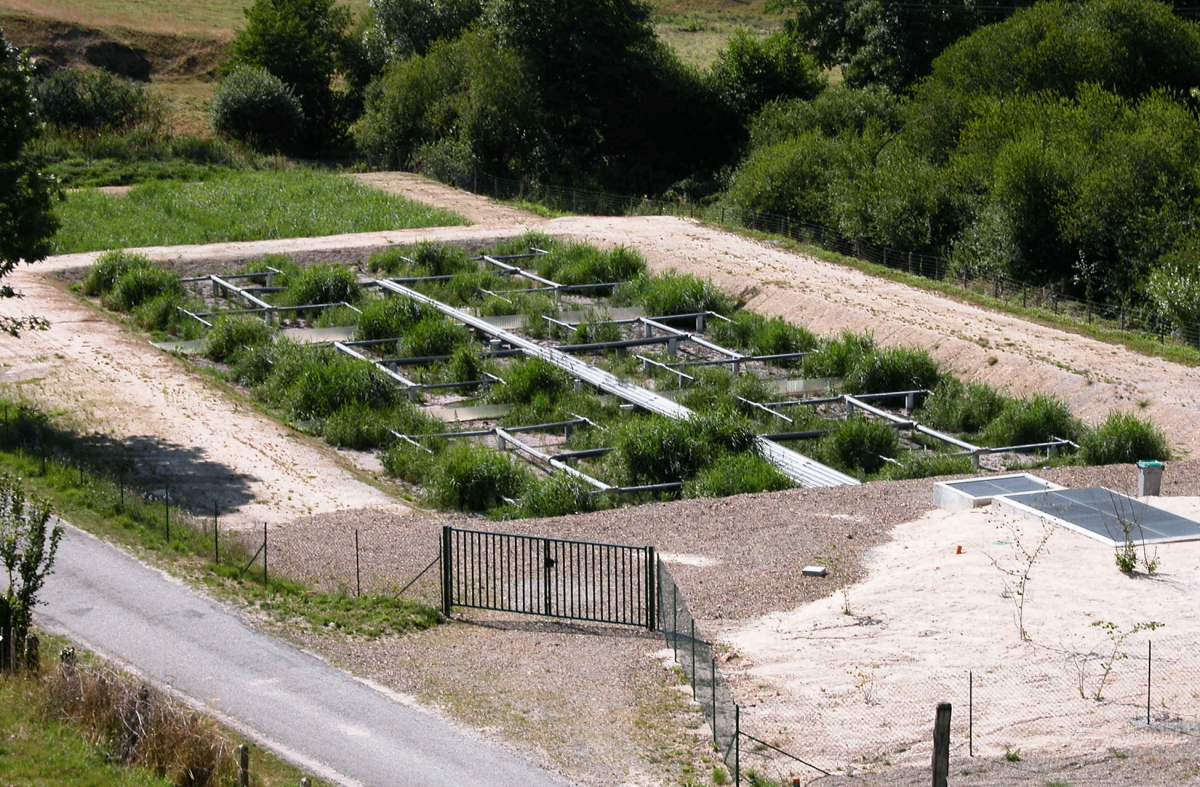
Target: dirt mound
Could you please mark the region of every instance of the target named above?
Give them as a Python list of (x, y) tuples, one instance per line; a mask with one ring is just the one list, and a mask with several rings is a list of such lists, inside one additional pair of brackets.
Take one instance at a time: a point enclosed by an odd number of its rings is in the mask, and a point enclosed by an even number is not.
[(83, 27), (71, 22), (22, 15), (0, 14), (0, 27), (9, 41), (28, 50), (35, 59), (64, 67), (94, 66), (103, 68), (126, 77), (145, 81), (154, 76), (192, 76), (204, 80), (215, 79), (217, 65), (226, 55), (228, 40), (196, 35), (177, 35), (133, 30), (121, 27), (101, 28)]

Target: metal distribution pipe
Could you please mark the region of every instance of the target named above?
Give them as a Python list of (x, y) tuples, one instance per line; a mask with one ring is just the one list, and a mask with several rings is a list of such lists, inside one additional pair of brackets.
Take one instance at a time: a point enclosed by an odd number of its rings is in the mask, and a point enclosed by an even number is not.
[[(450, 318), (461, 322), (485, 334), (521, 349), (531, 356), (540, 358), (605, 392), (652, 412), (678, 420), (685, 420), (695, 415), (689, 408), (639, 386), (624, 383), (613, 374), (557, 350), (541, 346), (519, 335), (497, 327), (487, 321), (438, 301), (415, 290), (384, 280), (378, 280), (378, 286), (394, 293), (406, 296), (437, 309)], [(855, 485), (862, 483), (854, 478), (762, 437), (756, 437), (756, 442), (763, 456), (796, 483), (808, 487)]]
[(500, 427), (495, 427), (494, 432), (501, 440), (512, 444), (520, 450), (558, 470), (568, 473), (580, 479), (601, 491), (607, 491), (613, 487), (591, 476), (586, 474), (516, 438), (508, 431)]

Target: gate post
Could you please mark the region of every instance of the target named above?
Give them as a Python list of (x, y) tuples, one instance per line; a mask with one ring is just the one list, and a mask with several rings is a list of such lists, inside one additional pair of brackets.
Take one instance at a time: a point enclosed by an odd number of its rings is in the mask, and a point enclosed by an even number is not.
[(551, 572), (553, 564), (551, 556), (550, 540), (543, 537), (543, 568), (544, 614), (548, 616), (552, 615), (552, 595)]
[(657, 590), (657, 577), (655, 551), (654, 546), (646, 546), (646, 613), (647, 619), (646, 623), (648, 631), (654, 631), (657, 627), (657, 612), (656, 608)]
[(444, 525), (442, 529), (441, 545), (442, 593), (442, 615), (448, 619), (451, 615), (451, 608), (453, 603), (452, 592), (452, 551), (451, 540), (452, 526)]

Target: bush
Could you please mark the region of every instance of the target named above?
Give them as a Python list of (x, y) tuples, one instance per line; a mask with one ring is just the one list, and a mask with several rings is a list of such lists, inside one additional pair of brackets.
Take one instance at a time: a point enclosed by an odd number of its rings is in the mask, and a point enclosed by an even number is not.
[(451, 355), (459, 348), (472, 343), (471, 334), (466, 328), (449, 320), (439, 314), (437, 316), (425, 318), (411, 326), (404, 335), (401, 352), (405, 357), (417, 357)]
[(938, 364), (925, 351), (907, 348), (889, 348), (863, 354), (844, 378), (843, 389), (852, 393), (882, 393), (935, 388), (942, 378)]
[(472, 511), (484, 511), (503, 503), (502, 497), (513, 499), (521, 497), (532, 481), (530, 474), (506, 454), (459, 440), (447, 448), (437, 457), (429, 479), (429, 496), (432, 502), (441, 507)]
[(292, 417), (303, 420), (326, 418), (347, 405), (358, 404), (379, 407), (394, 405), (399, 396), (395, 383), (372, 364), (324, 349), (306, 348), (288, 344), (274, 354), (272, 371), (266, 381), (266, 393), (272, 402), (286, 407)]
[(355, 403), (343, 406), (326, 418), (321, 428), (321, 434), (328, 443), (337, 447), (360, 450), (389, 446), (397, 441), (391, 431), (403, 434), (419, 434), (444, 430), (442, 422), (426, 414), (409, 402), (401, 400), (391, 405), (382, 407), (369, 404)]
[(145, 87), (101, 69), (60, 69), (34, 82), (32, 86), (37, 114), (44, 122), (63, 129), (98, 131), (124, 131), (143, 124), (157, 127), (164, 122), (165, 110), (163, 103), (150, 94)]
[(655, 416), (635, 420), (623, 426), (614, 443), (631, 481), (636, 484), (652, 484), (686, 480), (707, 468), (722, 453), (737, 453), (752, 450), (755, 445), (755, 435), (745, 419), (726, 414), (714, 416), (699, 415), (684, 421)]
[[(794, 325), (779, 317), (766, 318), (754, 312), (740, 311), (733, 316), (733, 322), (714, 321), (711, 328), (714, 341), (723, 345), (737, 347), (756, 355), (768, 355), (812, 351), (821, 344), (814, 334), (805, 328)], [(798, 360), (779, 363), (785, 366), (800, 365)]]
[(372, 340), (402, 337), (414, 324), (438, 316), (436, 310), (408, 297), (384, 297), (371, 300), (361, 308), (362, 313), (358, 320), (358, 328), (355, 334), (356, 340)]
[(564, 516), (594, 511), (602, 501), (599, 495), (593, 494), (595, 488), (572, 474), (560, 471), (542, 481), (532, 484), (516, 505), (501, 510), (503, 518), (534, 518)]
[(825, 87), (826, 80), (816, 62), (797, 39), (786, 32), (778, 32), (762, 40), (743, 30), (739, 30), (729, 40), (727, 48), (719, 53), (710, 71), (710, 80), (714, 87), (737, 112), (740, 117), (748, 118), (754, 116), (768, 102), (787, 98), (812, 99)]
[(683, 492), (684, 497), (722, 497), (740, 494), (783, 490), (794, 486), (791, 480), (770, 463), (761, 457), (750, 453), (722, 455), (708, 468), (684, 483)]
[(1169, 460), (1171, 456), (1168, 440), (1163, 432), (1151, 422), (1141, 420), (1132, 414), (1112, 411), (1104, 423), (1093, 429), (1086, 430), (1080, 440), (1080, 457), (1086, 465), (1099, 465), (1132, 463), (1142, 460)]
[(566, 244), (558, 243), (548, 246), (534, 246), (550, 252), (524, 261), (526, 267), (532, 267), (540, 275), (562, 284), (570, 285), (628, 281), (646, 273), (645, 259), (637, 252), (621, 245), (607, 252), (589, 244), (575, 243)]
[(953, 475), (964, 475), (976, 472), (968, 457), (957, 457), (936, 455), (914, 456), (904, 457), (899, 465), (889, 463), (879, 472), (879, 480), (900, 480)]
[(318, 264), (292, 273), (286, 270), (280, 286), (286, 286), (286, 290), (280, 293), (279, 301), (281, 305), (299, 306), (303, 305), (347, 302), (352, 304), (361, 297), (361, 289), (354, 271), (349, 268), (337, 265)]
[(203, 329), (200, 323), (182, 315), (179, 309), (184, 308), (191, 312), (199, 311), (204, 305), (200, 299), (187, 298), (177, 293), (171, 292), (149, 298), (131, 312), (134, 322), (142, 329), (148, 331), (160, 331), (187, 338), (202, 336)]
[(571, 389), (573, 382), (572, 378), (564, 371), (539, 358), (530, 358), (512, 363), (501, 375), (507, 384), (492, 387), (489, 397), (490, 401), (498, 403), (528, 403), (540, 394), (552, 401), (558, 398)]
[(814, 352), (804, 358), (802, 366), (804, 375), (811, 378), (845, 378), (860, 362), (863, 357), (874, 352), (876, 343), (870, 334), (855, 334), (849, 331), (843, 331), (838, 338), (827, 341)]
[(900, 449), (899, 439), (894, 429), (880, 421), (856, 416), (848, 419), (839, 426), (836, 431), (821, 439), (821, 450), (835, 465), (869, 474), (876, 472), (886, 463), (882, 456), (894, 458)]
[(395, 441), (381, 457), (381, 462), (386, 472), (391, 476), (413, 484), (424, 484), (428, 479), (434, 467), (435, 455), (404, 441)]
[(667, 316), (711, 311), (723, 315), (733, 313), (735, 306), (734, 301), (719, 290), (711, 281), (688, 274), (668, 273), (655, 277), (641, 277), (617, 289), (617, 299), (631, 300), (642, 305), (647, 314), (653, 316)]
[(970, 434), (981, 432), (997, 417), (1002, 413), (1010, 399), (987, 384), (973, 383), (966, 385), (953, 378), (947, 378), (938, 385), (933, 394), (926, 399), (919, 411), (919, 419), (928, 426), (946, 431)]
[(168, 295), (180, 296), (184, 293), (181, 278), (177, 272), (154, 267), (134, 266), (121, 273), (110, 291), (102, 298), (106, 308), (128, 312), (148, 301), (159, 296)]
[(1058, 438), (1072, 440), (1079, 437), (1081, 426), (1071, 413), (1069, 406), (1057, 397), (1039, 394), (1031, 397), (1010, 401), (1004, 410), (983, 432), (982, 437), (987, 444), (994, 447), (1012, 446), (1045, 442)]
[(478, 348), (465, 344), (455, 349), (447, 368), (447, 374), (450, 382), (473, 382), (483, 379), (485, 360)]
[(122, 274), (133, 269), (154, 267), (154, 263), (148, 258), (142, 255), (128, 253), (121, 250), (113, 250), (100, 255), (89, 270), (82, 283), (83, 292), (89, 296), (100, 296), (110, 292)]
[(225, 362), (246, 348), (269, 343), (274, 339), (275, 330), (261, 319), (251, 315), (228, 315), (217, 318), (205, 338), (202, 352), (205, 357), (218, 362)]
[(213, 129), (217, 134), (243, 141), (260, 151), (269, 152), (292, 150), (306, 121), (300, 103), (286, 84), (263, 68), (242, 66), (238, 68), (222, 82), (213, 95), (210, 112)]

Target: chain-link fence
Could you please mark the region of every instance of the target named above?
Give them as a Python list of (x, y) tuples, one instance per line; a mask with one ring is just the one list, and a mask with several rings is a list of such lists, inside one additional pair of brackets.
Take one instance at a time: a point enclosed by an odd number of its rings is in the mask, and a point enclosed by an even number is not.
[(658, 626), (673, 650), (676, 660), (693, 690), (693, 695), (710, 726), (715, 747), (722, 761), (736, 774), (739, 738), (738, 708), (732, 697), (727, 681), (717, 668), (715, 646), (697, 635), (695, 621), (675, 580), (660, 559), (657, 563)]
[(778, 235), (922, 277), (949, 282), (975, 293), (1029, 309), (1043, 309), (1075, 323), (1101, 323), (1110, 328), (1144, 334), (1158, 341), (1200, 347), (1200, 324), (1175, 325), (1150, 303), (1129, 301), (1103, 302), (1072, 297), (1054, 286), (1039, 286), (966, 266), (953, 264), (945, 258), (890, 248), (850, 237), (834, 229), (774, 214), (719, 205), (702, 205), (681, 201), (665, 201), (540, 184), (531, 181), (500, 178), (481, 172), (444, 166), (426, 174), (462, 189), (503, 200), (525, 199), (575, 213), (595, 215), (674, 215), (694, 217), (721, 224), (731, 224)]

